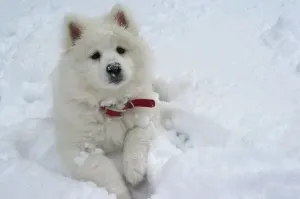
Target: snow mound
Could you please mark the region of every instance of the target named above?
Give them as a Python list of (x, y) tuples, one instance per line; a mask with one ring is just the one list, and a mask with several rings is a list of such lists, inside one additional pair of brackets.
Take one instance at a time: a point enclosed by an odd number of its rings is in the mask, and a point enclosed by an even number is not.
[(204, 198), (211, 199), (219, 198), (226, 199), (233, 199), (244, 198), (255, 199), (259, 198), (282, 199), (288, 199), (297, 198), (300, 191), (299, 185), (300, 181), (299, 163), (296, 159), (292, 160), (279, 158), (277, 153), (265, 154), (260, 151), (246, 151), (239, 148), (222, 150), (211, 148), (204, 148), (200, 150), (192, 150), (185, 154), (183, 154), (171, 159), (164, 167), (161, 176), (162, 181), (158, 182), (158, 188), (157, 192), (151, 199), (169, 199), (173, 198), (180, 199), (188, 198), (192, 199), (196, 199), (200, 196)]

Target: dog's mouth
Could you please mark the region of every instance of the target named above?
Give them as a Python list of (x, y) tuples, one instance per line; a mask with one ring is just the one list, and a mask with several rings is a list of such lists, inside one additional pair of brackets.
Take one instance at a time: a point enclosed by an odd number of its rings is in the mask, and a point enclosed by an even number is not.
[(124, 79), (124, 77), (121, 73), (120, 75), (110, 75), (109, 78), (109, 82), (110, 84), (114, 84), (117, 85), (122, 83)]

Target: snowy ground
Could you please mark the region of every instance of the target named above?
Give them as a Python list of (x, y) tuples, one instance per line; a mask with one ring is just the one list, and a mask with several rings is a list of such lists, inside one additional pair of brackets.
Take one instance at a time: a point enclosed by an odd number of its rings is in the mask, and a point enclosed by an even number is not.
[[(177, 113), (173, 123), (181, 132), (185, 132), (190, 136), (184, 145), (185, 135), (175, 138), (170, 135), (171, 140), (181, 144), (183, 151), (177, 149), (165, 139), (160, 139), (155, 143), (150, 155), (149, 175), (155, 189), (152, 199), (196, 199), (200, 198), (211, 199), (300, 199), (300, 145), (299, 141), (300, 123), (300, 0), (227, 0), (151, 0), (147, 1), (133, 0), (123, 0), (125, 4), (131, 7), (141, 25), (142, 33), (150, 43), (155, 52), (157, 75), (172, 84), (177, 83), (179, 79), (188, 85), (178, 98), (173, 98), (173, 103), (186, 111)], [(61, 19), (65, 12), (71, 11), (94, 16), (107, 11), (116, 1), (92, 0), (81, 1), (67, 0), (1, 0), (0, 5), (1, 21), (0, 38), (0, 189), (0, 198), (23, 199), (57, 198), (101, 199), (115, 198), (102, 188), (97, 188), (94, 184), (75, 181), (60, 174), (60, 167), (53, 150), (53, 126), (50, 113), (51, 103), (51, 94), (48, 77), (56, 63), (59, 52), (60, 27)]]

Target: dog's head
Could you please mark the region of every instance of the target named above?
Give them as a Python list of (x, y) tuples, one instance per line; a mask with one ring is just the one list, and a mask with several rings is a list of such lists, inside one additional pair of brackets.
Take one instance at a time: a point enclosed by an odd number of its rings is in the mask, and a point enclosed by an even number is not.
[(99, 18), (88, 18), (72, 14), (66, 15), (64, 24), (65, 30), (65, 60), (69, 66), (89, 84), (97, 89), (111, 89), (116, 90), (131, 82), (137, 82), (139, 85), (148, 80), (151, 75), (150, 64), (150, 58), (151, 52), (145, 42), (139, 36), (139, 30), (128, 9), (118, 4), (117, 3), (108, 14)]

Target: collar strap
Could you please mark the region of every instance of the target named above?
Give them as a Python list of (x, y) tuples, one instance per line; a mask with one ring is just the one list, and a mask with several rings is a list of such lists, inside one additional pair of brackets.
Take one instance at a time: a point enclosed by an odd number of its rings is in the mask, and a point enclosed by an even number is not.
[(134, 100), (129, 100), (124, 106), (122, 109), (118, 109), (114, 108), (111, 106), (101, 106), (100, 109), (107, 115), (111, 117), (121, 117), (124, 112), (126, 112), (126, 110), (132, 109), (135, 107), (142, 107), (151, 108), (155, 107), (155, 101), (152, 99), (132, 99)]

